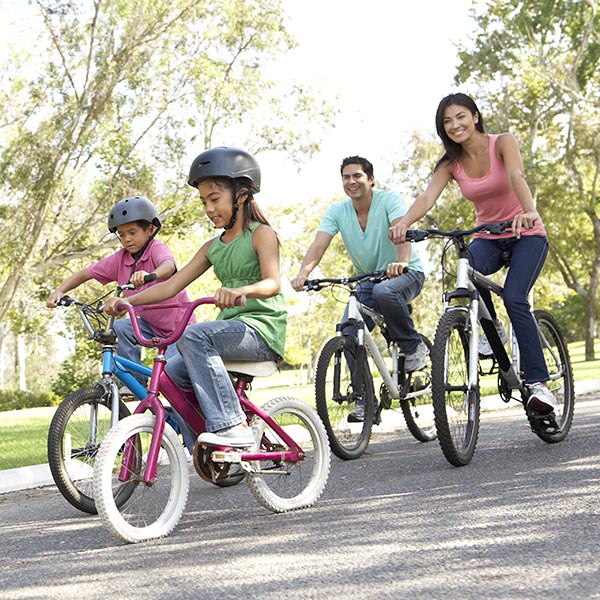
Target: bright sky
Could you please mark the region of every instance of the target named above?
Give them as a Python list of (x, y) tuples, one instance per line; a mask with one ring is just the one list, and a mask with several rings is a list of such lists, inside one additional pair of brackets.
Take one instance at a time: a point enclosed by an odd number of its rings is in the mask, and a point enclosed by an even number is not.
[(391, 165), (401, 159), (402, 141), (414, 129), (433, 136), (435, 110), (442, 97), (455, 89), (453, 79), (458, 61), (455, 43), (467, 40), (474, 25), (468, 14), (473, 0), (420, 0), (416, 2), (399, 0), (283, 0), (289, 16), (288, 29), (298, 39), (299, 47), (279, 62), (280, 74), (293, 73), (296, 78), (328, 91), (332, 96), (339, 92), (341, 113), (335, 130), (328, 134), (321, 154), (297, 171), (295, 166), (280, 157), (260, 155), (264, 183), (260, 198), (261, 203), (301, 201), (317, 196), (327, 197), (342, 192), (339, 165), (345, 156), (357, 154), (365, 156), (374, 164), (376, 178), (383, 182), (391, 175)]
[[(316, 196), (329, 197), (342, 192), (338, 165), (345, 156), (357, 154), (365, 156), (374, 164), (376, 178), (383, 183), (391, 176), (391, 165), (402, 160), (402, 142), (414, 129), (433, 136), (435, 110), (440, 99), (454, 89), (453, 78), (457, 64), (456, 42), (467, 41), (473, 25), (468, 13), (473, 0), (368, 0), (282, 0), (288, 15), (287, 27), (299, 43), (299, 47), (279, 60), (271, 76), (296, 79), (321, 89), (332, 99), (338, 93), (340, 113), (335, 129), (328, 133), (320, 154), (299, 169), (284, 157), (264, 153), (259, 157), (263, 175), (263, 185), (259, 201), (265, 205), (278, 202), (301, 202)], [(11, 20), (20, 17), (12, 1), (0, 0), (0, 37), (4, 39)], [(25, 35), (29, 25), (21, 19), (19, 27)], [(30, 10), (29, 4), (22, 3), (20, 11)], [(4, 49), (0, 42), (0, 55)]]

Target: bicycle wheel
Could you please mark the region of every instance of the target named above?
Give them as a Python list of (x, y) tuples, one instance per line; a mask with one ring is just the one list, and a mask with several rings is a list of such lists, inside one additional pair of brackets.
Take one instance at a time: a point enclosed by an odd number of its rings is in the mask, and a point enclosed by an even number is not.
[[(341, 459), (346, 460), (355, 459), (361, 456), (368, 446), (373, 422), (374, 398), (373, 386), (366, 354), (362, 352), (363, 368), (358, 370), (358, 358), (359, 350), (353, 338), (348, 336), (339, 336), (329, 340), (323, 348), (318, 360), (315, 377), (315, 390), (317, 411), (327, 431), (332, 452)], [(364, 417), (362, 421), (354, 421), (352, 415), (359, 407), (364, 407)], [(359, 371), (365, 374), (365, 378), (360, 378)]]
[[(93, 492), (93, 469), (100, 443), (111, 426), (111, 396), (99, 385), (94, 387), (79, 390), (67, 396), (58, 407), (51, 422), (48, 433), (47, 446), (48, 461), (53, 479), (59, 490), (66, 500), (79, 510), (92, 514), (97, 514)], [(129, 416), (130, 412), (126, 405), (119, 401), (119, 420)], [(118, 498), (119, 503), (125, 501), (126, 487)]]
[(429, 442), (436, 438), (436, 430), (433, 412), (431, 379), (432, 365), (433, 345), (429, 339), (422, 335), (422, 339), (429, 351), (429, 357), (426, 365), (423, 369), (407, 374), (408, 382), (408, 392), (406, 397), (400, 400), (400, 405), (407, 427), (412, 435), (420, 442)]
[[(315, 411), (302, 401), (289, 397), (279, 397), (268, 402), (262, 409), (272, 418), (300, 445), (304, 453), (304, 458), (293, 463), (284, 460), (258, 461), (253, 464), (259, 468), (259, 472), (249, 473), (247, 478), (250, 489), (259, 503), (266, 508), (278, 513), (312, 506), (322, 494), (328, 479), (331, 459), (326, 431)], [(289, 448), (275, 430), (259, 417), (255, 415), (251, 422), (254, 431), (261, 440), (261, 450), (285, 452)]]
[[(177, 434), (170, 425), (165, 424), (155, 479), (147, 485), (142, 479), (145, 469), (148, 449), (152, 438), (155, 418), (152, 414), (137, 414), (123, 420), (108, 432), (99, 450), (94, 471), (94, 490), (98, 512), (108, 530), (118, 539), (125, 542), (137, 542), (167, 536), (179, 522), (187, 500), (189, 488), (189, 473), (185, 450)], [(127, 469), (127, 481), (120, 479), (123, 449), (128, 441), (134, 443), (133, 459)], [(134, 488), (127, 502), (120, 506), (114, 500), (123, 484)]]
[(437, 435), (444, 456), (453, 466), (463, 466), (470, 462), (476, 446), (479, 429), (480, 403), (479, 384), (469, 390), (469, 336), (465, 311), (452, 310), (445, 313), (440, 319), (435, 336), (432, 363), (432, 394)]
[(560, 442), (564, 439), (570, 430), (573, 418), (575, 398), (573, 374), (568, 349), (558, 325), (555, 320), (547, 311), (535, 310), (534, 315), (539, 327), (543, 351), (550, 378), (547, 383), (548, 387), (553, 393), (557, 401), (557, 406), (554, 411), (556, 423), (560, 430), (556, 433), (549, 433), (537, 427), (533, 428), (536, 434), (544, 441), (550, 443)]

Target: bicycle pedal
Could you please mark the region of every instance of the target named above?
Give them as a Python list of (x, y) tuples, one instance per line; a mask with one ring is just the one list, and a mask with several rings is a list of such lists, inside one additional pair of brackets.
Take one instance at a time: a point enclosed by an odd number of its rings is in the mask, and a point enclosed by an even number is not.
[(242, 457), (243, 453), (236, 451), (230, 451), (216, 450), (211, 453), (211, 460), (217, 463), (235, 463), (239, 464), (243, 462)]
[(534, 432), (544, 433), (550, 435), (554, 435), (561, 432), (559, 425), (556, 421), (554, 412), (547, 414), (541, 414), (531, 410), (531, 427)]

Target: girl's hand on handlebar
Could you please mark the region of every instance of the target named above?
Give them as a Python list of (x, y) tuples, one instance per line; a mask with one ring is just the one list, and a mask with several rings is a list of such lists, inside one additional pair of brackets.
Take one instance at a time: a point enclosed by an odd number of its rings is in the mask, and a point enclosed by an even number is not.
[[(130, 305), (127, 301), (122, 298), (113, 297), (106, 300), (104, 307), (104, 312), (111, 316), (121, 316), (127, 313), (127, 311), (124, 305)], [(118, 311), (117, 307), (122, 308)]]
[(539, 213), (535, 210), (524, 213), (516, 215), (512, 223), (512, 230), (515, 237), (520, 238), (523, 229), (527, 230), (532, 228), (540, 219)]
[(408, 268), (408, 264), (403, 262), (388, 263), (386, 270), (386, 274), (388, 278), (395, 278), (401, 276)]
[(222, 310), (227, 308), (231, 308), (235, 306), (246, 306), (246, 296), (237, 289), (233, 288), (226, 288), (222, 287), (222, 288), (217, 289), (214, 295), (214, 303), (218, 308)]

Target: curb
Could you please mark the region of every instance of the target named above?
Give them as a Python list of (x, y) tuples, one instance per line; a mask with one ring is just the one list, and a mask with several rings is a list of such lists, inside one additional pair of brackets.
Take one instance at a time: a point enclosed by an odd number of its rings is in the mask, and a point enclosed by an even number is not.
[[(55, 485), (48, 465), (43, 464), (0, 471), (0, 494), (46, 486)], [(375, 431), (388, 432), (396, 430), (404, 426), (403, 416), (394, 411), (382, 411), (382, 423)], [(516, 401), (504, 402), (498, 394), (481, 398), (481, 411), (485, 412), (505, 409), (521, 405)], [(580, 395), (600, 391), (600, 379), (596, 380), (586, 380), (575, 384), (575, 394)]]

